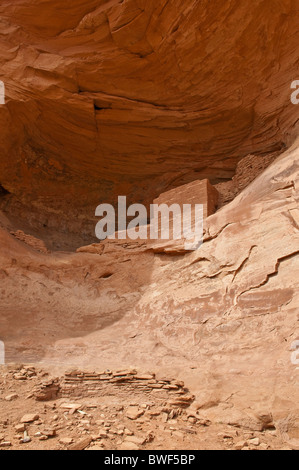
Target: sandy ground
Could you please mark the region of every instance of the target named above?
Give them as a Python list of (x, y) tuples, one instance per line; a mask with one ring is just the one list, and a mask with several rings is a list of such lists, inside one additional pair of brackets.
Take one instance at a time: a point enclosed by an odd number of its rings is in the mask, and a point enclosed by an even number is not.
[[(50, 370), (31, 365), (29, 366), (2, 366), (0, 370), (0, 450), (139, 450), (270, 450), (275, 450), (287, 448), (274, 429), (263, 432), (253, 432), (245, 429), (199, 420), (192, 405), (186, 409), (171, 409), (151, 395), (135, 396), (116, 393), (105, 396), (84, 396), (74, 399), (60, 398), (43, 402), (37, 400), (33, 393), (37, 386), (52, 376)], [(138, 411), (135, 417), (130, 413), (132, 409)]]

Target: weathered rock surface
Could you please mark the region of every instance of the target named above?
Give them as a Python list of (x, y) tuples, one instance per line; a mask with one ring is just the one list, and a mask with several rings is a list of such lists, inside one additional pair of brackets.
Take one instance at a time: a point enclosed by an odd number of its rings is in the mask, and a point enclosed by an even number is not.
[(181, 372), (202, 408), (211, 407), (213, 420), (218, 413), (220, 422), (225, 422), (224, 417), (233, 415), (224, 408), (235, 406), (239, 414), (245, 413), (240, 422), (245, 426), (247, 413), (262, 409), (272, 413), (274, 422), (296, 415), (298, 400), (298, 377), (295, 366), (291, 360), (291, 346), (298, 338), (298, 255), (299, 251), (298, 218), (298, 150), (296, 144), (280, 157), (259, 177), (232, 202), (207, 219), (205, 241), (198, 251), (180, 258), (140, 251), (123, 245), (116, 251), (105, 244), (102, 253), (42, 254), (1, 230), (1, 308), (0, 336), (5, 341), (7, 361), (35, 361), (40, 360), (66, 364), (89, 365), (93, 363), (105, 367), (110, 364), (119, 368), (133, 365), (157, 363), (162, 370), (175, 367)]
[[(0, 108), (1, 147), (0, 170), (0, 185), (12, 194), (5, 203), (5, 210), (25, 227), (29, 220), (31, 229), (40, 230), (46, 225), (50, 231), (71, 232), (67, 244), (78, 246), (94, 232), (93, 216), (96, 206), (102, 202), (114, 202), (119, 194), (128, 195), (132, 203), (144, 200), (148, 204), (162, 192), (197, 179), (209, 178), (213, 184), (233, 177), (238, 159), (254, 151), (262, 156), (269, 152), (285, 148), (294, 137), (294, 126), (298, 111), (290, 100), (290, 86), (298, 71), (298, 1), (262, 2), (255, 0), (244, 6), (237, 0), (226, 2), (163, 0), (60, 1), (19, 0), (12, 3), (3, 1), (0, 6), (1, 36), (0, 77), (6, 85), (6, 105)], [(62, 249), (67, 242), (49, 239), (51, 246)]]
[[(0, 78), (6, 84), (7, 104), (0, 107), (0, 202), (0, 338), (5, 344), (6, 362), (46, 362), (63, 369), (70, 365), (119, 369), (136, 367), (181, 377), (196, 399), (197, 415), (201, 423), (220, 423), (261, 433), (270, 425), (279, 429), (288, 445), (296, 448), (298, 437), (298, 367), (292, 359), (295, 341), (299, 341), (298, 317), (299, 239), (299, 143), (296, 139), (298, 108), (290, 103), (290, 85), (298, 70), (298, 1), (270, 2), (252, 1), (245, 6), (237, 1), (123, 1), (44, 1), (42, 12), (38, 0), (1, 3)], [(238, 189), (218, 187), (224, 206), (205, 220), (204, 244), (196, 251), (187, 255), (179, 242), (171, 242), (170, 246), (108, 241), (90, 246), (94, 209), (101, 202), (112, 202), (119, 194), (127, 194), (132, 202), (151, 202), (164, 191), (175, 188), (195, 180), (209, 178), (213, 184), (228, 181), (234, 174), (238, 162), (244, 156), (264, 170), (255, 180), (235, 177)], [(22, 369), (13, 377), (22, 386), (33, 377)], [(48, 252), (49, 246), (59, 249), (82, 246), (77, 252)], [(279, 156), (267, 169), (264, 160), (270, 163), (275, 152)], [(60, 387), (55, 382), (50, 399)]]

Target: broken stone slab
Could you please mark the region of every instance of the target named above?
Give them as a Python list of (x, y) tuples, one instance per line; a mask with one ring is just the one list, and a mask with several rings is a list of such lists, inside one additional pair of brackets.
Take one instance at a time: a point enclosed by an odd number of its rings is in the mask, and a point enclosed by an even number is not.
[(248, 441), (249, 446), (250, 445), (252, 445), (258, 447), (260, 444), (260, 440), (259, 438), (255, 438)]
[(194, 398), (195, 397), (183, 397), (183, 396), (176, 399), (171, 400), (168, 404), (172, 407), (185, 408), (189, 407), (192, 402)]
[(78, 375), (79, 373), (80, 375), (80, 371), (77, 369), (70, 369), (65, 372), (65, 376), (71, 377), (75, 376), (74, 377)]
[(73, 438), (60, 438), (59, 441), (62, 445), (68, 446), (72, 444), (73, 442)]
[(37, 414), (27, 414), (23, 416), (21, 420), (21, 423), (31, 423), (36, 421), (39, 420), (39, 415)]
[(42, 436), (47, 436), (48, 438), (53, 437), (57, 436), (56, 435), (56, 430), (54, 429), (48, 429), (41, 431)]
[(167, 390), (179, 390), (179, 387), (177, 385), (173, 385), (169, 384), (171, 385), (164, 385), (163, 388)]
[(89, 446), (92, 441), (92, 439), (91, 437), (87, 437), (83, 439), (82, 439), (79, 441), (68, 447), (68, 450), (73, 451), (80, 451), (84, 450)]
[(119, 376), (121, 377), (116, 377), (110, 380), (110, 383), (115, 384), (121, 384), (125, 382), (131, 382), (133, 376)]
[(112, 374), (114, 378), (115, 377), (118, 377), (130, 375), (135, 376), (133, 375), (137, 374), (137, 371), (135, 370), (128, 370), (130, 369), (127, 370), (117, 371)]
[(126, 415), (129, 419), (134, 420), (135, 420), (139, 418), (144, 414), (144, 410), (140, 410), (139, 407), (135, 406), (131, 406), (127, 409), (126, 414)]
[(27, 380), (27, 376), (25, 375), (20, 374), (16, 374), (12, 377), (16, 380), (23, 381)]
[(15, 430), (17, 433), (21, 433), (25, 431), (26, 429), (26, 428), (25, 424), (20, 424), (15, 426)]
[(136, 451), (140, 450), (138, 446), (134, 443), (130, 442), (123, 442), (125, 443), (121, 444), (119, 450), (128, 451)]
[(83, 405), (81, 404), (72, 404), (64, 403), (59, 406), (64, 409), (73, 411), (77, 411), (81, 408), (82, 408)]
[(152, 418), (159, 416), (160, 416), (161, 412), (160, 411), (156, 411), (152, 410), (154, 411), (147, 411), (147, 415), (151, 417)]
[(180, 388), (184, 388), (185, 387), (185, 383), (183, 381), (175, 380), (174, 380), (172, 381), (173, 385), (174, 385)]
[(137, 446), (141, 446), (145, 444), (146, 443), (146, 439), (145, 438), (141, 438), (136, 436), (128, 436), (127, 438), (126, 436), (125, 442), (133, 443), (137, 445)]
[(234, 446), (236, 450), (242, 450), (243, 448), (248, 446), (248, 445), (247, 441), (239, 441), (239, 442), (234, 445), (236, 446)]
[(148, 374), (144, 374), (142, 375), (136, 375), (135, 374), (134, 379), (139, 380), (145, 381), (147, 380), (151, 380), (155, 379), (155, 375), (154, 374), (152, 375)]
[(7, 448), (12, 446), (11, 442), (7, 441), (6, 443), (5, 441), (0, 443), (0, 448)]
[(99, 430), (98, 435), (97, 433), (98, 438), (103, 439), (107, 438), (108, 432), (105, 430)]
[(18, 396), (15, 392), (14, 394), (11, 394), (5, 397), (5, 400), (9, 402), (10, 402), (18, 398)]

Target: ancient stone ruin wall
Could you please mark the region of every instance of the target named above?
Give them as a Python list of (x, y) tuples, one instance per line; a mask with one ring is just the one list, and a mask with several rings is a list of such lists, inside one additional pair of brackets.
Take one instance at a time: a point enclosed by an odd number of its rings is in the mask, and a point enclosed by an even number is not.
[(134, 399), (146, 396), (155, 398), (155, 401), (167, 402), (169, 406), (183, 408), (189, 407), (195, 399), (185, 387), (184, 382), (179, 381), (172, 378), (166, 378), (156, 379), (155, 374), (140, 374), (135, 370), (129, 371), (105, 371), (101, 373), (89, 372), (84, 372), (76, 370), (65, 373), (64, 377), (60, 379), (52, 379), (42, 383), (36, 389), (34, 393), (35, 398), (39, 401), (45, 401), (57, 398), (79, 398), (83, 396), (87, 396), (91, 397), (96, 396), (119, 395), (134, 396)]

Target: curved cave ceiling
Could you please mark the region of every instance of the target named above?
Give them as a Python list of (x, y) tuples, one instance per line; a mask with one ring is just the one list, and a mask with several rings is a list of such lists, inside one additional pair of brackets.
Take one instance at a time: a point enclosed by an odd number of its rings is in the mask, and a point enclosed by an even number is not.
[(213, 184), (233, 177), (238, 160), (249, 153), (262, 155), (285, 148), (292, 142), (298, 111), (290, 100), (290, 85), (298, 76), (298, 2), (294, 0), (253, 1), (248, 2), (215, 0), (112, 0), (108, 1), (98, 0), (16, 0), (12, 2), (2, 1), (0, 7), (0, 78), (6, 85), (6, 106), (0, 107), (1, 145), (0, 168), (0, 184), (23, 207), (34, 207), (40, 214), (40, 223), (48, 212), (61, 221), (61, 214), (79, 219), (90, 216), (100, 202), (114, 202), (118, 195), (128, 195), (132, 202), (149, 202), (163, 191), (200, 178), (209, 178)]

